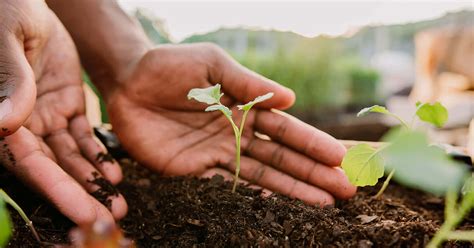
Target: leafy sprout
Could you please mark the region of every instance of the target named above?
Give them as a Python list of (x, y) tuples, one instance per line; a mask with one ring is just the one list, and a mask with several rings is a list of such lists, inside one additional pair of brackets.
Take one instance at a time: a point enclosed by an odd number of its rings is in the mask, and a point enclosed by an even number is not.
[[(359, 144), (349, 149), (342, 163), (342, 167), (352, 184), (356, 186), (374, 186), (383, 175), (385, 170), (389, 169), (390, 173), (376, 197), (380, 196), (387, 186), (389, 181), (393, 177), (398, 181), (404, 181), (405, 184), (409, 184), (436, 194), (441, 194), (447, 191), (447, 185), (455, 180), (459, 185), (460, 176), (464, 173), (456, 169), (460, 166), (445, 166), (454, 163), (444, 152), (438, 151), (433, 147), (429, 147), (424, 134), (422, 133), (414, 132), (410, 125), (400, 117), (382, 106), (376, 105), (362, 109), (356, 116), (362, 116), (372, 113), (378, 113), (390, 116), (398, 120), (405, 129), (401, 131), (393, 132), (384, 138), (388, 143), (380, 148), (375, 149), (365, 144)], [(417, 117), (421, 120), (439, 127), (445, 124), (448, 117), (447, 110), (438, 102), (431, 104), (418, 102), (416, 112), (413, 118)], [(423, 164), (442, 165), (438, 168), (446, 169), (445, 173), (452, 173), (442, 178), (447, 179), (446, 183), (421, 182), (417, 183), (412, 179), (406, 179), (419, 176), (413, 172), (424, 174), (423, 173), (424, 168), (417, 168)], [(404, 170), (399, 173), (395, 173), (395, 169)], [(402, 174), (408, 174), (403, 177)]]
[(206, 112), (217, 111), (221, 111), (228, 120), (231, 125), (234, 132), (236, 148), (236, 157), (235, 162), (236, 166), (234, 178), (234, 182), (232, 192), (235, 192), (237, 184), (240, 171), (240, 159), (241, 139), (243, 132), (245, 122), (249, 111), (254, 105), (267, 100), (271, 98), (274, 95), (271, 92), (261, 96), (256, 97), (254, 100), (242, 105), (238, 105), (238, 110), (244, 111), (241, 119), (240, 126), (241, 127), (237, 126), (232, 118), (232, 111), (227, 107), (223, 105), (220, 101), (221, 98), (224, 94), (220, 92), (221, 87), (220, 83), (210, 87), (204, 88), (199, 88), (191, 89), (187, 95), (188, 99), (193, 99), (199, 102), (205, 103), (209, 105), (205, 110)]
[[(371, 113), (381, 113), (398, 119), (404, 128), (392, 130), (382, 139), (388, 143), (380, 148), (375, 149), (366, 144), (359, 144), (349, 149), (342, 163), (342, 167), (352, 184), (359, 186), (375, 185), (386, 169), (390, 172), (382, 187), (375, 197), (380, 196), (386, 188), (391, 178), (406, 186), (416, 188), (437, 195), (446, 195), (445, 212), (445, 221), (430, 242), (427, 247), (432, 248), (438, 247), (446, 240), (455, 240), (474, 241), (474, 230), (455, 230), (455, 228), (474, 207), (474, 177), (470, 176), (467, 168), (459, 164), (447, 155), (445, 151), (434, 145), (429, 145), (426, 134), (413, 130), (412, 126), (416, 117), (437, 127), (442, 127), (448, 119), (448, 113), (445, 107), (438, 102), (432, 104), (417, 102), (417, 108), (410, 126), (403, 119), (387, 110), (385, 107), (376, 105), (371, 107), (365, 108), (359, 112), (358, 117)], [(462, 185), (463, 199), (458, 201), (457, 196)]]

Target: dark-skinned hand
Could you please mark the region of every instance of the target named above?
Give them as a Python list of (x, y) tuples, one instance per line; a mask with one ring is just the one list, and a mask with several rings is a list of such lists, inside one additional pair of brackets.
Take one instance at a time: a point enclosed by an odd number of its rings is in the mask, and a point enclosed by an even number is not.
[(122, 177), (120, 168), (115, 162), (97, 161), (97, 154), (105, 151), (92, 137), (89, 124), (85, 117), (84, 97), (82, 87), (80, 65), (75, 47), (69, 35), (61, 23), (43, 1), (30, 0), (26, 1), (6, 0), (0, 2), (0, 77), (0, 116), (1, 142), (0, 158), (3, 165), (29, 186), (43, 195), (65, 215), (78, 224), (87, 224), (99, 219), (111, 222), (124, 216), (128, 207), (120, 194), (111, 198), (112, 204), (109, 210), (89, 194), (97, 190), (98, 186), (90, 182), (96, 177), (104, 177), (114, 184), (119, 182)]
[[(230, 178), (235, 169), (235, 141), (233, 132), (226, 118), (219, 112), (208, 113), (203, 111), (206, 106), (195, 101), (188, 100), (186, 96), (190, 89), (208, 87), (220, 82), (224, 93), (223, 104), (233, 107), (234, 116), (239, 119), (239, 114), (235, 107), (239, 103), (245, 103), (260, 95), (270, 92), (275, 94), (273, 98), (258, 105), (259, 109), (249, 112), (242, 139), (241, 177), (245, 180), (269, 190), (279, 192), (312, 204), (328, 205), (334, 203), (335, 198), (345, 199), (354, 195), (356, 190), (339, 167), (346, 150), (339, 142), (327, 134), (288, 115), (272, 109), (285, 109), (292, 105), (295, 97), (292, 91), (241, 66), (216, 46), (208, 44), (197, 44), (193, 45), (165, 45), (151, 50), (122, 70), (123, 74), (117, 77), (120, 81), (103, 93), (107, 102), (107, 107), (114, 130), (129, 153), (140, 162), (152, 169), (166, 175), (181, 175), (190, 174), (208, 176), (218, 173)], [(255, 136), (255, 132), (269, 136), (271, 140), (262, 139)]]

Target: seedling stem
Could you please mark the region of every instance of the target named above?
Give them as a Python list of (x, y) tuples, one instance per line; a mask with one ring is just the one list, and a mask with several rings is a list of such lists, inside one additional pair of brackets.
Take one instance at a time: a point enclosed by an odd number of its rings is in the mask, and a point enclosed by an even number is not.
[(0, 189), (0, 198), (1, 198), (7, 203), (15, 209), (28, 226), (35, 238), (40, 244), (41, 242), (41, 240), (34, 226), (32, 221), (29, 219), (25, 213), (17, 203), (2, 189)]
[(378, 198), (382, 195), (389, 184), (389, 183), (395, 172), (395, 169), (392, 169), (392, 170), (387, 177), (383, 184), (381, 188), (378, 192), (378, 193), (373, 197)]
[(463, 219), (470, 211), (474, 206), (474, 191), (471, 191), (466, 194), (461, 201), (458, 206), (456, 206), (457, 192), (453, 190), (447, 192), (446, 198), (445, 209), (445, 221), (438, 231), (427, 246), (427, 248), (435, 248), (440, 246), (443, 241), (448, 240), (455, 240), (474, 241), (474, 231), (452, 231)]
[(211, 105), (205, 109), (206, 112), (213, 111), (221, 111), (230, 123), (234, 132), (235, 137), (236, 151), (234, 183), (233, 182), (232, 192), (235, 192), (238, 181), (240, 171), (241, 159), (241, 139), (246, 120), (248, 113), (252, 107), (256, 104), (264, 101), (270, 99), (273, 95), (273, 93), (268, 93), (264, 95), (256, 97), (254, 100), (247, 103), (243, 105), (238, 105), (237, 108), (243, 111), (243, 115), (240, 124), (240, 128), (236, 125), (232, 118), (232, 111), (221, 103), (220, 99), (224, 94), (220, 92), (221, 84), (217, 84), (210, 87), (205, 88), (201, 88), (191, 89), (188, 95), (188, 99), (193, 99), (200, 102)]

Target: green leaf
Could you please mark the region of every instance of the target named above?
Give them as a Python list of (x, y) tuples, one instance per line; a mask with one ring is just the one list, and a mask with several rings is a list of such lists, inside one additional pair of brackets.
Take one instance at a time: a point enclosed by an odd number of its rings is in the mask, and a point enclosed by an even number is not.
[(0, 247), (5, 247), (11, 235), (12, 226), (11, 222), (5, 202), (0, 197)]
[(440, 127), (441, 127), (445, 124), (448, 119), (448, 112), (447, 110), (441, 103), (437, 102), (433, 104), (425, 103), (423, 104), (417, 101), (416, 105), (418, 108), (416, 112), (416, 114), (422, 121), (430, 123), (434, 125), (439, 128)]
[(383, 156), (386, 162), (385, 166), (387, 170), (396, 169), (394, 180), (406, 186), (415, 188), (438, 195), (444, 195), (449, 189), (459, 190), (468, 174), (465, 166), (452, 160), (443, 150), (435, 146), (429, 146), (427, 137), (424, 133), (416, 131), (396, 130), (391, 130), (383, 139), (392, 144), (383, 151)]
[(365, 186), (369, 185), (371, 186), (375, 185), (378, 181), (378, 179), (382, 177), (384, 173), (384, 160), (380, 155), (377, 150), (366, 144), (359, 144), (349, 149), (342, 162), (342, 167), (348, 177), (350, 182), (356, 186)]
[(466, 180), (462, 188), (462, 194), (465, 195), (471, 192), (474, 192), (474, 175), (466, 179)]
[(271, 92), (264, 95), (256, 97), (254, 100), (243, 105), (239, 105), (237, 106), (239, 110), (242, 110), (247, 111), (251, 109), (255, 104), (265, 101), (271, 98), (271, 97), (275, 94)]
[(375, 106), (368, 107), (361, 110), (357, 115), (357, 117), (363, 116), (368, 114), (369, 113), (373, 112), (376, 113), (388, 114), (390, 113), (385, 107), (377, 105), (373, 105)]
[(371, 112), (385, 114), (390, 116), (398, 120), (404, 127), (408, 129), (409, 127), (405, 121), (397, 115), (388, 111), (385, 107), (377, 105), (373, 105), (375, 106), (368, 107), (361, 110), (357, 115), (357, 117), (363, 116), (366, 115)]
[(218, 110), (223, 112), (226, 116), (231, 117), (232, 115), (232, 111), (230, 109), (223, 105), (219, 104), (215, 105), (213, 105), (206, 108), (205, 111), (207, 112), (216, 111)]
[(194, 99), (197, 101), (211, 105), (211, 104), (215, 104), (220, 102), (220, 98), (225, 94), (221, 93), (220, 92), (221, 87), (220, 83), (210, 87), (204, 88), (199, 88), (191, 89), (187, 95), (188, 99)]

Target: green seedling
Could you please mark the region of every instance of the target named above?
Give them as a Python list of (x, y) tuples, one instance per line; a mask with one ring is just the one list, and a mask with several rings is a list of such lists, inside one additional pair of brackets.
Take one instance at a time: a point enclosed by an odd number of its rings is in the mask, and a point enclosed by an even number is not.
[[(423, 152), (436, 154), (439, 161), (447, 162), (445, 157), (441, 151), (435, 151), (433, 147), (423, 144), (424, 137), (422, 133), (421, 135), (415, 135), (421, 145), (416, 147), (411, 150), (407, 149), (407, 153), (401, 152), (390, 147), (397, 135), (386, 136), (385, 141), (389, 142), (377, 149), (365, 144), (359, 144), (349, 149), (342, 162), (342, 166), (351, 183), (357, 186), (374, 186), (384, 174), (386, 167), (392, 167), (389, 174), (386, 179), (381, 188), (375, 197), (379, 197), (384, 191), (395, 174), (395, 166), (389, 166), (393, 163), (387, 163), (387, 158), (392, 153), (396, 153), (399, 159), (407, 158), (407, 163), (416, 159), (429, 159)], [(403, 132), (396, 132), (400, 135), (404, 133), (409, 133), (404, 135), (405, 139), (410, 139), (410, 132), (416, 133), (413, 127), (416, 117), (425, 122), (430, 123), (437, 127), (443, 126), (448, 117), (447, 110), (438, 102), (432, 104), (416, 102), (417, 108), (410, 125), (404, 120), (396, 114), (392, 113), (382, 106), (376, 105), (362, 109), (357, 115), (358, 117), (366, 115), (370, 113), (381, 113), (392, 117), (398, 120), (401, 124)], [(441, 187), (437, 187), (428, 190), (439, 192), (438, 188), (445, 188)], [(403, 140), (396, 141), (400, 143), (410, 143)], [(420, 158), (413, 157), (418, 154)], [(400, 176), (395, 177), (400, 179)]]
[(272, 92), (257, 97), (253, 100), (243, 105), (238, 105), (237, 108), (243, 112), (242, 118), (240, 123), (240, 127), (237, 126), (232, 118), (232, 111), (227, 107), (223, 105), (220, 101), (221, 98), (224, 94), (220, 92), (221, 87), (220, 83), (210, 87), (204, 88), (199, 88), (191, 89), (187, 95), (188, 99), (193, 99), (199, 102), (208, 104), (209, 106), (205, 110), (206, 112), (217, 111), (221, 111), (228, 120), (231, 125), (234, 132), (235, 137), (236, 151), (236, 157), (235, 162), (236, 166), (233, 185), (232, 192), (235, 192), (239, 176), (240, 168), (241, 138), (247, 116), (251, 108), (256, 104), (264, 101), (269, 99), (273, 96)]
[(31, 231), (38, 242), (41, 243), (41, 241), (32, 222), (21, 208), (3, 189), (0, 189), (0, 247), (4, 247), (9, 238), (11, 234), (12, 227), (8, 213), (6, 209), (5, 202), (15, 209), (21, 217), (25, 222)]
[[(386, 143), (382, 147), (375, 149), (366, 144), (361, 144), (350, 148), (341, 165), (352, 183), (357, 186), (375, 185), (386, 170), (390, 172), (382, 187), (375, 197), (380, 196), (386, 188), (391, 178), (406, 186), (416, 188), (437, 195), (445, 195), (445, 221), (428, 245), (429, 248), (439, 247), (446, 240), (474, 241), (474, 231), (456, 231), (455, 228), (474, 207), (474, 177), (470, 176), (466, 167), (459, 164), (452, 159), (439, 146), (429, 145), (426, 133), (414, 130), (413, 126), (417, 116), (421, 120), (432, 124), (437, 127), (442, 127), (448, 118), (448, 112), (440, 103), (430, 104), (416, 103), (417, 109), (410, 125), (401, 118), (381, 106), (374, 106), (366, 108), (359, 112), (358, 117), (372, 112), (386, 114), (399, 120), (402, 127), (390, 131), (383, 139)], [(458, 202), (457, 196), (462, 185), (463, 198)]]

